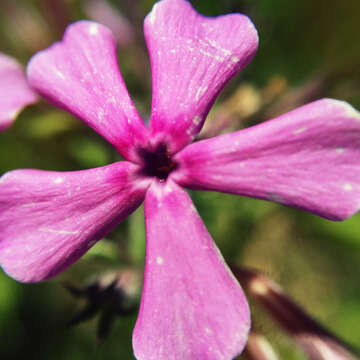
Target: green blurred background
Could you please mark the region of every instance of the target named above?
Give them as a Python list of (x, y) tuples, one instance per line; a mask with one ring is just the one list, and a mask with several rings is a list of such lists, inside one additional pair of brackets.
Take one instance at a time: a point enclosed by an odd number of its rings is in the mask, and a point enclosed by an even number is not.
[[(212, 16), (238, 11), (249, 15), (259, 31), (260, 45), (254, 61), (224, 90), (209, 118), (209, 131), (215, 132), (218, 119), (225, 113), (228, 121), (227, 131), (251, 125), (320, 97), (334, 97), (345, 100), (360, 108), (360, 59), (359, 26), (360, 4), (358, 0), (329, 1), (321, 0), (198, 0), (192, 2), (199, 12)], [(353, 346), (360, 348), (360, 296), (359, 275), (360, 253), (360, 217), (356, 216), (342, 223), (333, 223), (300, 211), (262, 201), (215, 193), (193, 192), (193, 198), (209, 230), (227, 261), (261, 270), (280, 285), (313, 316)], [(100, 343), (96, 339), (97, 318), (70, 328), (65, 325), (84, 307), (84, 301), (74, 298), (63, 286), (64, 282), (79, 285), (89, 282), (92, 277), (111, 270), (132, 267), (142, 269), (144, 261), (144, 226), (142, 208), (133, 215), (93, 248), (88, 254), (60, 276), (46, 283), (29, 285), (20, 284), (0, 272), (0, 358), (5, 360), (29, 358), (44, 359), (132, 359), (131, 334), (137, 315), (118, 317), (108, 338)], [(114, 150), (98, 135), (68, 114), (43, 102), (24, 110), (12, 128), (0, 135), (0, 173), (17, 168), (35, 168), (53, 170), (76, 170), (105, 165), (120, 159)], [(98, 2), (73, 0), (2, 0), (0, 6), (0, 51), (16, 57), (25, 65), (33, 53), (60, 39), (65, 27), (70, 22), (89, 17), (108, 20)], [(106, 3), (122, 13), (125, 30), (119, 33), (119, 60), (124, 77), (136, 105), (144, 118), (148, 117), (151, 100), (151, 75), (142, 34), (142, 21), (153, 5), (154, 0), (117, 0)], [(298, 360), (306, 358), (256, 304), (252, 304), (254, 326), (267, 337), (281, 359)]]

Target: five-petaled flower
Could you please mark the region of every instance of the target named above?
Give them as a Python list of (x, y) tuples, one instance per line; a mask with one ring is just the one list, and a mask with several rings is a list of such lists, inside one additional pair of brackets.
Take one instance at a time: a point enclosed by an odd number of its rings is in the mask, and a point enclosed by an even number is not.
[(258, 43), (257, 31), (245, 15), (234, 14), (212, 18), (201, 16), (185, 0), (162, 0), (156, 4), (145, 20), (145, 35), (151, 59), (153, 92), (150, 127), (145, 126), (132, 103), (118, 68), (114, 38), (108, 29), (94, 22), (82, 21), (69, 26), (62, 41), (35, 55), (27, 67), (29, 84), (47, 100), (77, 116), (98, 132), (116, 148), (125, 160), (101, 168), (72, 172), (55, 172), (32, 170), (18, 170), (7, 173), (0, 180), (0, 264), (9, 275), (21, 281), (31, 282), (49, 279), (65, 269), (140, 205), (144, 200), (147, 240), (145, 277), (140, 310), (133, 336), (134, 353), (138, 359), (231, 359), (242, 351), (250, 325), (249, 309), (242, 290), (227, 268), (188, 195), (182, 188), (220, 191), (280, 202), (334, 220), (346, 219), (358, 210), (360, 201), (360, 114), (345, 102), (328, 99), (319, 100), (265, 123), (243, 130), (190, 144), (202, 128), (206, 116), (218, 93), (231, 78), (249, 63), (256, 51)]

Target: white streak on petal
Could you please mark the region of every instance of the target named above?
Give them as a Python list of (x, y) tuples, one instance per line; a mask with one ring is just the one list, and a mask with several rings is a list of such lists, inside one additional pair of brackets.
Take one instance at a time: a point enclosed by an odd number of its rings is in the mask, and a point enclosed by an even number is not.
[(308, 127), (304, 126), (302, 127), (301, 127), (293, 131), (293, 134), (296, 134), (294, 135), (299, 134), (304, 132), (308, 129), (306, 128)]

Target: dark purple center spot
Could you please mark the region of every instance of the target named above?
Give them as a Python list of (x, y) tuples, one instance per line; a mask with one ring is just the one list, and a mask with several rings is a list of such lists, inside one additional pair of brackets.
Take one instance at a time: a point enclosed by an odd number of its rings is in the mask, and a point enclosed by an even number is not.
[(166, 180), (168, 176), (171, 172), (177, 168), (177, 164), (171, 158), (167, 145), (163, 143), (159, 143), (154, 149), (140, 149), (139, 154), (143, 162), (141, 172), (144, 176), (148, 176), (155, 177), (162, 181)]

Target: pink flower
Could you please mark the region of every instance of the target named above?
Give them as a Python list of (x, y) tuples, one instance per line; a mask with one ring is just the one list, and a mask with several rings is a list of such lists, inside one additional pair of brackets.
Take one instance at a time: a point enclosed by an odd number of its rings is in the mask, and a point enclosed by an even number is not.
[(14, 59), (4, 54), (0, 53), (0, 127), (0, 131), (6, 130), (13, 122), (19, 113), (25, 106), (37, 102), (37, 96), (33, 90), (31, 89), (26, 80), (25, 74), (20, 64)]
[(360, 201), (360, 114), (347, 103), (329, 99), (319, 100), (270, 121), (248, 129), (190, 144), (199, 132), (216, 97), (229, 80), (250, 62), (257, 49), (258, 39), (254, 26), (246, 16), (238, 14), (209, 18), (197, 14), (188, 2), (181, 0), (162, 0), (156, 4), (145, 20), (145, 35), (151, 59), (153, 86), (153, 96), (150, 127), (146, 128), (132, 103), (118, 68), (114, 38), (108, 29), (94, 22), (82, 21), (69, 26), (62, 41), (35, 55), (27, 66), (29, 84), (49, 101), (79, 117), (111, 143), (126, 160), (100, 168), (74, 172), (54, 172), (34, 170), (18, 170), (7, 173), (0, 180), (0, 264), (9, 275), (21, 281), (30, 282), (47, 280), (67, 268), (144, 201), (147, 238), (145, 278), (140, 310), (133, 337), (134, 352), (138, 359), (231, 359), (241, 352), (245, 344), (250, 324), (248, 304), (240, 287), (229, 271), (184, 188), (220, 191), (274, 201), (306, 210), (332, 220), (342, 220), (357, 212)]

